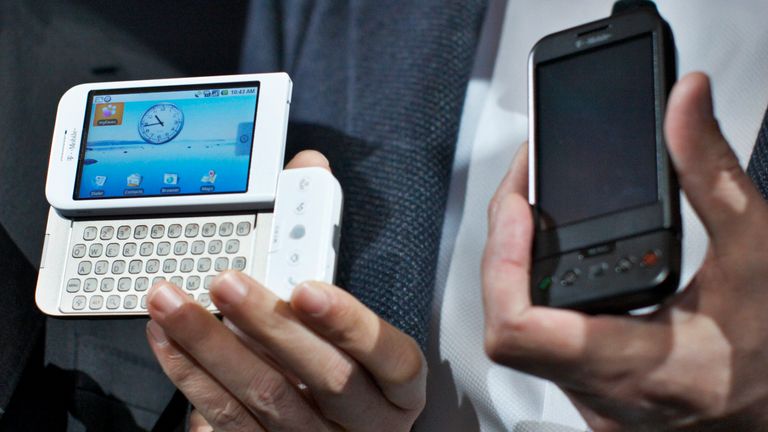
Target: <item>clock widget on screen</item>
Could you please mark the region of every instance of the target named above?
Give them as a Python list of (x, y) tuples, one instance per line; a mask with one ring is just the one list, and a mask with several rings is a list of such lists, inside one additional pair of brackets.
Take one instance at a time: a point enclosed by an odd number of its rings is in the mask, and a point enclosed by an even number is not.
[(181, 131), (184, 125), (184, 115), (180, 108), (171, 103), (164, 102), (156, 104), (146, 110), (139, 120), (138, 131), (142, 139), (148, 143), (153, 144), (162, 144), (173, 140)]

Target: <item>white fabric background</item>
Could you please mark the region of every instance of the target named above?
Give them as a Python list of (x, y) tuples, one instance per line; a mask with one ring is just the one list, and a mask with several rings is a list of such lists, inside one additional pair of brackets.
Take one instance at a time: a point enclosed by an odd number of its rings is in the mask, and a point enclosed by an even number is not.
[[(527, 136), (527, 55), (534, 43), (546, 34), (608, 16), (613, 2), (609, 0), (492, 0), (473, 77), (466, 99), (441, 247), (429, 354), (430, 373), (427, 408), (415, 427), (420, 431), (470, 431), (474, 430), (553, 431), (586, 430), (584, 423), (561, 392), (552, 384), (491, 363), (483, 353), (483, 321), (479, 268), (486, 235), (486, 207), (519, 145)], [(701, 69), (712, 77), (716, 112), (725, 135), (734, 147), (743, 165), (747, 164), (768, 99), (768, 3), (764, 0), (738, 0), (660, 1), (656, 4), (673, 28), (679, 53), (679, 74)], [(688, 281), (701, 262), (707, 243), (703, 228), (685, 201), (683, 215), (685, 232), (683, 278)]]

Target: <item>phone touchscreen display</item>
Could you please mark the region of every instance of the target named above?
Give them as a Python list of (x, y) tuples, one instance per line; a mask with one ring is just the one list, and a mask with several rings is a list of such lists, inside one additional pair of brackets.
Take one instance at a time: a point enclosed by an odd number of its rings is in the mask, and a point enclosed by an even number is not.
[(540, 64), (536, 70), (536, 161), (536, 201), (545, 229), (558, 227), (656, 202), (658, 198), (656, 160), (656, 118), (652, 35), (648, 34)]
[(247, 192), (259, 87), (259, 82), (226, 83), (227, 84), (93, 91), (89, 93), (74, 199), (96, 199)]

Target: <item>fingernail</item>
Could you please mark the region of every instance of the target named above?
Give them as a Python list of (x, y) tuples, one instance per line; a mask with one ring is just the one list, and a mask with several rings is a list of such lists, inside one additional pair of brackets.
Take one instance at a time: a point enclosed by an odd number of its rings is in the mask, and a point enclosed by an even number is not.
[(150, 335), (157, 345), (163, 346), (168, 343), (167, 337), (162, 327), (153, 320), (150, 320), (147, 324), (147, 329)]
[(320, 288), (307, 283), (303, 283), (296, 288), (298, 291), (295, 295), (302, 298), (298, 303), (300, 306), (301, 310), (311, 316), (320, 317), (326, 313), (330, 305), (328, 296), (323, 289)]
[(212, 285), (211, 291), (219, 302), (224, 304), (231, 305), (238, 304), (243, 301), (248, 291), (248, 288), (244, 281), (236, 274), (232, 272), (227, 272), (217, 277), (217, 278)]
[(177, 291), (177, 290), (168, 283), (162, 283), (155, 288), (150, 300), (150, 304), (162, 314), (167, 315), (172, 313), (182, 306), (185, 300)]

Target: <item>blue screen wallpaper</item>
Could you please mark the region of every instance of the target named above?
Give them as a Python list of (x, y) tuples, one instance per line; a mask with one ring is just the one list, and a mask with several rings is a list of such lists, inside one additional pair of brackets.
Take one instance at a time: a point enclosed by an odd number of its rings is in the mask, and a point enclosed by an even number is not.
[(115, 94), (92, 96), (90, 118), (88, 123), (86, 147), (80, 163), (79, 185), (75, 198), (88, 199), (246, 192), (251, 156), (252, 136), (258, 92), (257, 86), (248, 88), (204, 89), (164, 92)]

